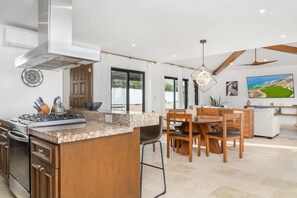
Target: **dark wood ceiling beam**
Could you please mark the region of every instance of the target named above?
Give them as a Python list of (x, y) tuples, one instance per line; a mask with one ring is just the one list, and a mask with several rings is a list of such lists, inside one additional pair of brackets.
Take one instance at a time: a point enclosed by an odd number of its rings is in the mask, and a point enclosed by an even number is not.
[(273, 45), (275, 46), (262, 47), (265, 49), (273, 50), (281, 52), (289, 53), (293, 54), (297, 54), (297, 47), (285, 45)]
[(215, 75), (217, 75), (225, 69), (233, 62), (242, 54), (247, 50), (242, 50), (240, 51), (236, 51), (231, 54), (219, 67), (214, 70), (212, 74)]

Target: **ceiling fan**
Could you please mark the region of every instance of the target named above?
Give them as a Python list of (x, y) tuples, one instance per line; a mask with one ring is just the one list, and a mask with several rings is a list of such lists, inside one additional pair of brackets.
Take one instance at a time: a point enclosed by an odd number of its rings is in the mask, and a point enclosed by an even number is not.
[(249, 64), (244, 64), (240, 66), (257, 66), (266, 64), (278, 61), (276, 60), (268, 61), (258, 62), (257, 59), (257, 52), (255, 48), (255, 58), (254, 62)]

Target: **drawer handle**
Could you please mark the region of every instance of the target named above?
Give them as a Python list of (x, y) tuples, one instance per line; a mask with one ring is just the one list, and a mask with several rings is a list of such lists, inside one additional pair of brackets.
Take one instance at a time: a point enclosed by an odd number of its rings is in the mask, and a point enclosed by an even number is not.
[(8, 132), (8, 129), (4, 128), (5, 127), (0, 127), (0, 130), (2, 130), (6, 132)]
[(44, 169), (42, 166), (39, 170), (39, 171), (43, 171)]
[(43, 149), (38, 149), (39, 154), (40, 153), (43, 153)]

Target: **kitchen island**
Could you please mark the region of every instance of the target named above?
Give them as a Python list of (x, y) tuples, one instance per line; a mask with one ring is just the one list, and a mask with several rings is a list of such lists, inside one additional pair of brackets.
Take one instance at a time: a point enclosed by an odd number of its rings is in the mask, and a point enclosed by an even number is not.
[[(72, 110), (71, 113), (79, 113), (84, 115), (87, 121), (87, 123), (48, 127), (30, 128), (30, 133), (32, 137), (30, 141), (31, 149), (31, 197), (63, 197), (61, 198), (84, 197), (140, 197), (140, 168), (139, 163), (140, 159), (140, 127), (144, 126), (157, 125), (159, 121), (158, 113), (133, 113), (111, 112), (107, 111), (101, 112), (92, 112), (79, 109), (77, 110)], [(113, 122), (108, 123), (104, 121)]]

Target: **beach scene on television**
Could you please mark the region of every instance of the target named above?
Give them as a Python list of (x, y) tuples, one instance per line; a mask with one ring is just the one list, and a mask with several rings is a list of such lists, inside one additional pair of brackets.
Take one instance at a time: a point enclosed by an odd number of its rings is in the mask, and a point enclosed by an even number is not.
[(249, 98), (293, 98), (294, 96), (294, 87), (293, 74), (281, 74), (277, 75), (258, 76), (252, 77), (247, 77), (248, 90)]

